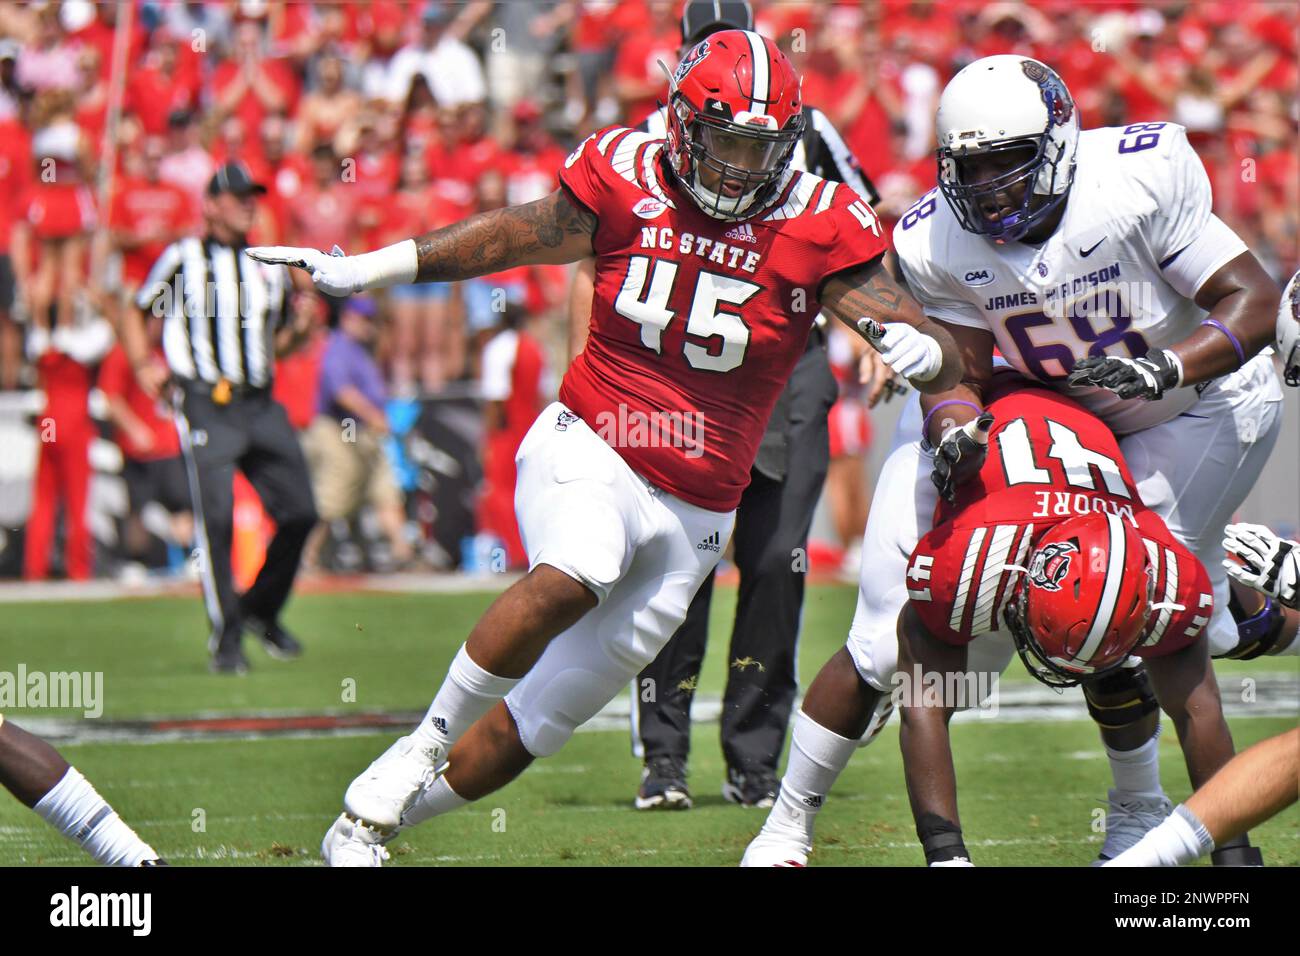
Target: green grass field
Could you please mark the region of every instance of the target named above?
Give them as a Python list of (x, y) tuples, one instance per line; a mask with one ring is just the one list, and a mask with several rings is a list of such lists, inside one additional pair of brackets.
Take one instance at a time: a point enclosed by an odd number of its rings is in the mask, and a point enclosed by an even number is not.
[[(197, 598), (5, 605), (0, 670), (104, 672), (104, 713), (95, 728), (126, 720), (264, 714), (423, 712), (456, 649), (491, 594), (308, 594), (294, 599), (286, 622), (305, 639), (309, 653), (299, 662), (277, 663), (250, 646), (254, 671), (246, 678), (218, 678), (207, 673), (203, 641), (207, 627)], [(113, 742), (55, 743), (152, 845), (177, 865), (319, 865), (318, 846), (348, 782), (401, 731), (353, 736), (322, 735), (161, 741), (144, 734)], [(393, 845), (393, 865), (735, 865), (765, 813), (726, 805), (718, 794), (723, 771), (715, 725), (699, 724), (694, 731), (691, 783), (696, 809), (678, 814), (638, 813), (630, 803), (640, 775), (625, 730), (579, 733), (560, 754), (538, 763), (510, 787), (467, 809), (423, 825)], [(981, 720), (953, 727), (963, 826), (977, 863), (988, 865), (1083, 865), (1094, 857), (1101, 838), (1091, 827), (1094, 810), (1104, 806), (1109, 773), (1092, 724), (1085, 720), (1022, 722)], [(917, 865), (921, 862), (903, 785), (895, 725), (857, 754), (819, 816), (816, 865)], [(85, 860), (79, 851), (7, 795), (0, 795), (0, 865), (77, 864)], [(855, 603), (852, 587), (810, 586), (799, 660), (804, 686), (841, 642)], [(721, 692), (735, 590), (720, 587), (713, 605), (713, 645), (700, 680), (701, 696)], [(1271, 865), (1300, 865), (1300, 811), (1293, 809), (1254, 832)], [(1298, 675), (1296, 658), (1220, 666), (1225, 697), (1252, 676)], [(1165, 788), (1176, 801), (1189, 792), (1180, 754), (1167, 721), (1160, 751)], [(1231, 723), (1238, 748), (1295, 725), (1294, 717), (1233, 717)], [(6, 717), (19, 724), (76, 716), (70, 711), (9, 709)], [(1007, 679), (1029, 681), (1015, 661)]]

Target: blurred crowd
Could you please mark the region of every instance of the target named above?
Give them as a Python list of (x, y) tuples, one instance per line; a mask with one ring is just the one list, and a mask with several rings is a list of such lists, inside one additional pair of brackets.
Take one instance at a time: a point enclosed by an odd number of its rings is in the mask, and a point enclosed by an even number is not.
[[(100, 4), (69, 1), (0, 4), (0, 391), (31, 388), (78, 375), (110, 397), (105, 415), (126, 460), (174, 457), (174, 437), (137, 407), (108, 336), (85, 331), (94, 316), (109, 328), (166, 243), (201, 230), (201, 192), (219, 164), (238, 159), (269, 189), (249, 241), (361, 252), (455, 221), (473, 212), (536, 199), (554, 189), (567, 150), (596, 128), (618, 121), (638, 122), (666, 96), (665, 65), (678, 59), (680, 3), (673, 0), (537, 0), (528, 3), (272, 2), (265, 0)], [(933, 123), (938, 94), (956, 69), (979, 56), (1018, 50), (1042, 59), (1060, 71), (1079, 104), (1085, 127), (1169, 119), (1187, 126), (1214, 184), (1216, 209), (1277, 277), (1295, 269), (1300, 182), (1297, 134), (1297, 8), (1288, 2), (1093, 2), (1038, 0), (986, 4), (924, 0), (801, 2), (755, 2), (759, 30), (775, 38), (803, 74), (806, 100), (826, 112), (879, 190), (881, 217), (892, 220), (935, 183)], [(306, 437), (321, 415), (340, 417), (334, 362), (366, 368), (355, 415), (378, 439), (365, 460), (373, 462), (396, 427), (391, 404), (463, 396), (482, 401), (481, 492), (471, 507), (479, 530), (518, 561), (506, 468), (492, 436), (532, 418), (565, 367), (566, 267), (518, 269), (466, 283), (398, 287), (348, 308), (331, 299), (312, 344), (278, 370), (277, 391)], [(357, 476), (325, 494), (338, 521), (369, 501), (400, 565), (412, 560), (408, 476), (376, 484)], [(179, 498), (152, 530), (182, 543), (187, 529)], [(51, 495), (80, 481), (80, 465), (45, 477)], [(91, 573), (81, 559), (63, 562), (72, 577)], [(475, 563), (474, 548), (443, 563)]]

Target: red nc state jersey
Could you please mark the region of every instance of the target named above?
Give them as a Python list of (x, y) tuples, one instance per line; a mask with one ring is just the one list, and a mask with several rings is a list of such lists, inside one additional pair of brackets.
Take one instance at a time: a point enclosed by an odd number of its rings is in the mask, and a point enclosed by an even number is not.
[(921, 539), (908, 562), (907, 585), (910, 604), (933, 635), (946, 643), (965, 644), (980, 635), (1004, 629), (1001, 611), (1019, 572), (1007, 569), (1008, 564), (1025, 568), (1036, 542), (1052, 527), (1067, 518), (1095, 511), (1109, 512), (1134, 525), (1142, 536), (1155, 577), (1153, 604), (1181, 604), (1182, 610), (1166, 608), (1155, 613), (1134, 655), (1154, 656), (1172, 653), (1195, 641), (1210, 618), (1213, 606), (1212, 588), (1202, 564), (1142, 502), (1113, 435), (1096, 417), (1071, 400), (1037, 387), (1026, 387), (996, 400), (988, 407), (995, 417), (986, 461), (978, 477), (960, 487), (955, 504), (940, 501), (933, 530)]
[(595, 133), (570, 155), (559, 175), (564, 187), (599, 219), (593, 242), (597, 259), (588, 345), (563, 378), (559, 397), (649, 482), (692, 504), (715, 511), (733, 511), (745, 489), (770, 412), (801, 354), (819, 308), (818, 295), (825, 277), (880, 257), (887, 247), (876, 214), (851, 188), (791, 169), (772, 202), (745, 221), (727, 222), (704, 215), (684, 194), (672, 188), (660, 160), (664, 141), (631, 129), (616, 127)]

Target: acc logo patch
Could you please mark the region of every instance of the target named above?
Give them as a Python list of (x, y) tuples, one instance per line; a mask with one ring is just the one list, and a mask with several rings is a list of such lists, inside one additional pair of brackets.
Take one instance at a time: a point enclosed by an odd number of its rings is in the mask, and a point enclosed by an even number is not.
[(1028, 580), (1031, 585), (1050, 591), (1059, 591), (1061, 581), (1068, 572), (1071, 560), (1071, 553), (1078, 553), (1078, 547), (1070, 542), (1053, 542), (1038, 550), (1032, 557), (1028, 571)]
[(652, 197), (645, 197), (636, 203), (632, 208), (632, 213), (638, 217), (644, 219), (652, 219), (662, 214), (667, 207), (665, 203)]
[(690, 50), (678, 65), (673, 75), (674, 84), (680, 84), (687, 74), (704, 59), (710, 54), (709, 40), (705, 39)]
[(985, 269), (972, 269), (964, 273), (963, 281), (969, 286), (976, 287), (989, 284), (994, 281), (994, 276), (991, 270)]

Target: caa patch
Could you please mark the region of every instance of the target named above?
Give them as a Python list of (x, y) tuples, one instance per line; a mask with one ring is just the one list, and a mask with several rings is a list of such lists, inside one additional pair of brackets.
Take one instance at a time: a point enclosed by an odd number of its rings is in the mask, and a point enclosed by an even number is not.
[(963, 280), (968, 286), (977, 287), (989, 284), (994, 281), (994, 276), (991, 270), (985, 269), (971, 269), (964, 273)]
[(680, 84), (689, 72), (710, 54), (710, 43), (706, 38), (690, 50), (679, 64), (673, 74), (674, 84)]
[(657, 217), (664, 212), (667, 207), (665, 203), (652, 197), (645, 197), (636, 203), (632, 208), (632, 213), (640, 218), (649, 220)]
[(1035, 552), (1031, 560), (1028, 571), (1028, 580), (1031, 585), (1049, 591), (1060, 591), (1060, 581), (1068, 574), (1071, 561), (1071, 553), (1078, 553), (1078, 547), (1071, 542), (1052, 542)]

